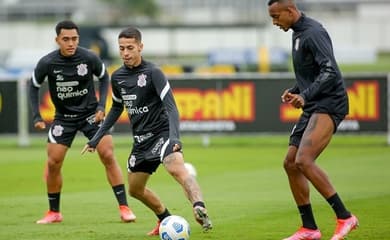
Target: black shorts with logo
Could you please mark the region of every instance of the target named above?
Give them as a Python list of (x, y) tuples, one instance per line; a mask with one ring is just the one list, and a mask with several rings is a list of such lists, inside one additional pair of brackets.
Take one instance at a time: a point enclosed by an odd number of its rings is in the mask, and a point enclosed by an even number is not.
[[(303, 134), (305, 130), (312, 115), (312, 113), (303, 112), (298, 121), (294, 126), (291, 133), (289, 141), (289, 145), (293, 145), (294, 146), (299, 147)], [(334, 134), (337, 130), (338, 126), (344, 118), (345, 117), (344, 115), (336, 114), (331, 114), (327, 113), (331, 118), (333, 120), (334, 126)]]
[(169, 131), (164, 131), (156, 134), (151, 132), (141, 135), (133, 135), (134, 141), (133, 148), (128, 159), (127, 166), (128, 172), (143, 172), (151, 174), (156, 171), (159, 166), (162, 162), (164, 158), (173, 152), (173, 143), (170, 143), (169, 138)]
[(87, 117), (88, 118), (83, 119), (57, 118), (54, 120), (48, 132), (48, 143), (55, 143), (65, 145), (71, 147), (73, 141), (78, 131), (81, 131), (89, 140), (93, 137), (98, 130), (102, 123), (95, 123), (94, 121), (95, 113), (93, 113)]

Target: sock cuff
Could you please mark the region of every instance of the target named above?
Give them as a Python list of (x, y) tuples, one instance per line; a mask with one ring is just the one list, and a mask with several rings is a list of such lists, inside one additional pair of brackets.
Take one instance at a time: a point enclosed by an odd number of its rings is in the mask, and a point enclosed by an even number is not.
[(193, 207), (199, 206), (205, 208), (205, 206), (204, 202), (200, 201), (195, 202), (193, 203)]

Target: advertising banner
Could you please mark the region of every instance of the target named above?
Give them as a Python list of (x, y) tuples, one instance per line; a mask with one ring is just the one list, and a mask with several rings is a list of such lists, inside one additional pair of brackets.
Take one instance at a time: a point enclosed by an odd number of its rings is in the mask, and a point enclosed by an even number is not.
[[(171, 79), (170, 82), (180, 114), (181, 126), (182, 133), (267, 133), (290, 132), (301, 113), (301, 109), (296, 109), (289, 105), (281, 103), (281, 95), (284, 90), (294, 85), (295, 81), (289, 73), (285, 75), (252, 75), (217, 77), (192, 77)], [(339, 132), (386, 132), (388, 120), (387, 94), (388, 84), (386, 75), (373, 76), (345, 76), (346, 83), (349, 99), (349, 114), (339, 127)], [(17, 105), (16, 82), (0, 82), (0, 133), (17, 133)], [(53, 120), (54, 110), (46, 84), (43, 84), (40, 93), (41, 102), (40, 107), (41, 114), (45, 121), (49, 123)], [(115, 132), (130, 132), (130, 128), (127, 113), (123, 112), (115, 127)], [(112, 103), (110, 91), (106, 109), (107, 114)], [(30, 122), (30, 132), (37, 132), (32, 127)]]
[(13, 133), (17, 133), (17, 113), (18, 115), (17, 108), (17, 81), (0, 81), (0, 134)]

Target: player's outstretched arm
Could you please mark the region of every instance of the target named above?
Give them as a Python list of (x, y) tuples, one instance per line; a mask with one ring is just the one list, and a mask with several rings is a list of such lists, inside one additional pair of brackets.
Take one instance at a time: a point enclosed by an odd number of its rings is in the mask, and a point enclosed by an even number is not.
[(102, 138), (109, 130), (115, 123), (120, 116), (123, 110), (123, 105), (114, 101), (109, 113), (108, 114), (105, 120), (99, 129), (93, 137), (84, 147), (81, 152), (81, 154), (82, 154), (88, 151), (89, 152), (94, 152), (96, 147)]

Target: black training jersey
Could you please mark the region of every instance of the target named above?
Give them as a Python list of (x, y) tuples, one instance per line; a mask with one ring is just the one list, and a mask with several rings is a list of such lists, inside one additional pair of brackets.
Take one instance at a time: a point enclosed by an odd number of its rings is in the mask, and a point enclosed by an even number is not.
[[(74, 55), (67, 57), (60, 54), (60, 50), (56, 50), (41, 58), (38, 63), (32, 75), (30, 90), (32, 109), (34, 122), (41, 120), (38, 101), (38, 89), (47, 77), (51, 99), (56, 109), (55, 118), (76, 119), (84, 118), (97, 110), (104, 111), (109, 80), (108, 74), (102, 61), (92, 52), (84, 48), (78, 47)], [(99, 90), (100, 94), (98, 103), (95, 91), (94, 82), (94, 76), (98, 76), (100, 83)]]
[(301, 18), (292, 27), (293, 31), (292, 42), (292, 54), (294, 69), (296, 77), (297, 85), (289, 91), (293, 93), (298, 93), (304, 98), (305, 102), (303, 110), (310, 113), (314, 111), (345, 115), (348, 113), (348, 99), (345, 84), (335, 59), (331, 40), (325, 28), (318, 22), (302, 14)]
[(169, 131), (169, 137), (171, 142), (179, 142), (179, 116), (173, 94), (168, 81), (160, 69), (153, 64), (143, 60), (138, 67), (130, 68), (124, 65), (114, 72), (111, 77), (113, 103), (112, 107), (99, 131), (89, 143), (90, 146), (96, 146), (98, 142), (105, 132), (113, 125), (120, 115), (125, 107), (129, 118), (133, 134), (140, 143), (145, 138), (147, 138), (162, 131)]

